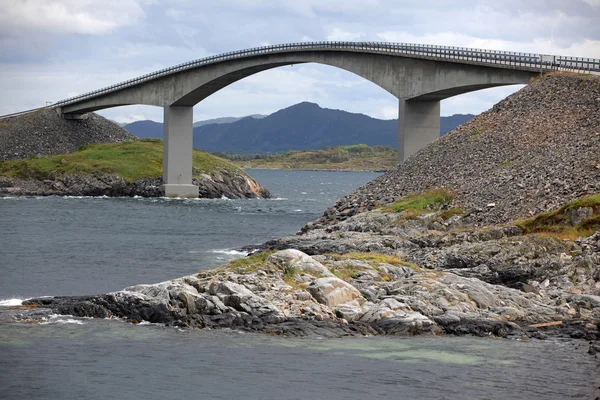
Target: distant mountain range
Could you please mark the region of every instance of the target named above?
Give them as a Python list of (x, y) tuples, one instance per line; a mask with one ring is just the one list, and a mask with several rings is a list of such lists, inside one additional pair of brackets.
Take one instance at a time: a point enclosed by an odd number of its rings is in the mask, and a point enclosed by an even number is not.
[[(340, 110), (325, 109), (313, 103), (303, 102), (267, 115), (254, 115), (240, 118), (230, 117), (220, 118), (194, 123), (194, 148), (201, 149), (210, 152), (228, 152), (242, 154), (265, 154), (280, 153), (290, 150), (303, 150), (320, 149), (330, 146), (360, 144), (390, 146), (397, 149), (398, 124), (396, 120), (380, 120), (362, 114), (352, 113)], [(148, 120), (125, 124), (124, 129), (141, 138), (161, 138), (163, 133), (163, 124)], [(458, 114), (448, 117), (441, 117), (441, 136), (475, 116), (470, 114)]]
[(242, 117), (224, 117), (211, 119), (200, 121), (194, 122), (193, 126), (194, 128), (206, 125), (213, 124), (223, 124), (236, 122), (244, 118), (251, 117), (249, 118), (260, 119), (267, 117), (267, 115), (257, 114), (253, 114), (248, 116)]

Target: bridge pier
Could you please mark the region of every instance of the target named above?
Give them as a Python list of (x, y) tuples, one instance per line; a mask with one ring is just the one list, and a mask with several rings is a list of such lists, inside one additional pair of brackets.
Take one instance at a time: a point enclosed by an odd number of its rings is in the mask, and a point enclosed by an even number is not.
[(398, 149), (399, 163), (404, 162), (408, 157), (427, 145), (440, 137), (440, 100), (408, 100), (400, 99), (399, 104), (399, 144)]
[(197, 186), (192, 184), (192, 160), (193, 138), (193, 106), (164, 106), (164, 126), (163, 136), (164, 140), (163, 161), (163, 177), (165, 196), (170, 197), (180, 197), (197, 198), (199, 193)]

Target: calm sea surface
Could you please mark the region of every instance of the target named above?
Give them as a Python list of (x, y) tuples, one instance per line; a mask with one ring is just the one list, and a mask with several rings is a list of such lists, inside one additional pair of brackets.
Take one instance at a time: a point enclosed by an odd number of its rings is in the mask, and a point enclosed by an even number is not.
[[(180, 330), (161, 326), (55, 316), (38, 325), (14, 324), (6, 307), (0, 307), (0, 399), (167, 399), (182, 398), (217, 399), (557, 399), (574, 398), (591, 399), (600, 394), (597, 361), (587, 354), (585, 342), (561, 341), (522, 341), (487, 338), (426, 337), (408, 338), (377, 337), (330, 340), (283, 338), (225, 330)], [(338, 198), (377, 176), (373, 173), (359, 173), (251, 170), (251, 174), (272, 191), (274, 200), (189, 200), (78, 198), (0, 198), (0, 304), (11, 304), (32, 296), (93, 294), (117, 290), (137, 283), (152, 283), (189, 274), (221, 264), (241, 254), (234, 249), (296, 232), (307, 222), (315, 219)]]

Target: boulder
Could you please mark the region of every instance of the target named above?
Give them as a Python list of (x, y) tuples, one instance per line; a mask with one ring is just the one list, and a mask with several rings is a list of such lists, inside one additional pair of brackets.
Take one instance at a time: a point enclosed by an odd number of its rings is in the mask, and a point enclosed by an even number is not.
[(285, 271), (289, 271), (294, 270), (298, 272), (304, 272), (319, 277), (333, 277), (334, 275), (323, 265), (301, 251), (294, 249), (287, 249), (285, 250), (279, 251), (271, 255), (267, 260)]
[(357, 319), (364, 313), (362, 308), (360, 304), (357, 300), (353, 300), (346, 303), (339, 304), (335, 307), (333, 309), (337, 317), (345, 319), (348, 321), (352, 321)]
[(308, 291), (319, 303), (324, 304), (329, 307), (334, 307), (340, 304), (356, 300), (360, 303), (366, 301), (358, 290), (348, 283), (336, 277), (326, 277), (317, 279), (310, 284), (307, 288)]
[(412, 310), (407, 304), (400, 302), (392, 298), (386, 298), (374, 307), (372, 307), (359, 318), (358, 321), (375, 325), (382, 329), (387, 333), (392, 334), (415, 334), (430, 330), (435, 324), (433, 321), (421, 314)]

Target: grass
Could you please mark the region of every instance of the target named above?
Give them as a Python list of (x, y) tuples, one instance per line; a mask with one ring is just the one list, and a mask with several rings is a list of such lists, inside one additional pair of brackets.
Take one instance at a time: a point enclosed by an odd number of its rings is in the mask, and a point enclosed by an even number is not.
[(354, 260), (362, 261), (375, 268), (379, 267), (379, 265), (383, 263), (395, 266), (406, 266), (415, 269), (419, 269), (419, 267), (412, 263), (403, 260), (397, 256), (371, 252), (349, 252), (351, 253), (339, 254), (329, 253), (325, 256), (335, 261)]
[(246, 168), (289, 169), (303, 169), (316, 170), (320, 169), (333, 170), (386, 170), (395, 167), (398, 163), (397, 152), (393, 148), (385, 146), (370, 146), (363, 144), (354, 145), (327, 147), (320, 150), (296, 151), (290, 151), (280, 154), (247, 156), (228, 153), (216, 153), (214, 154), (232, 161), (237, 165)]
[[(0, 176), (16, 177), (23, 179), (35, 179), (39, 180), (48, 179), (51, 175), (86, 174), (117, 175), (122, 177), (125, 181), (132, 182), (144, 178), (159, 178), (162, 174), (163, 148), (162, 139), (143, 139), (133, 141), (110, 144), (92, 144), (80, 147), (77, 151), (69, 154), (41, 157), (31, 157), (25, 160), (17, 160), (0, 162)], [(198, 173), (209, 173), (222, 170), (230, 172), (237, 171), (241, 174), (245, 173), (231, 163), (202, 151), (193, 150), (193, 166)]]
[[(438, 210), (441, 206), (450, 202), (456, 197), (444, 188), (436, 188), (420, 193), (412, 193), (393, 203), (381, 207), (382, 212), (387, 212), (404, 213), (404, 217), (408, 219), (413, 218), (426, 212)], [(454, 212), (459, 212), (457, 208)]]
[[(397, 256), (368, 252), (352, 252), (344, 254), (326, 254), (327, 257), (335, 261), (356, 260), (362, 261), (370, 266), (380, 274), (381, 278), (375, 280), (391, 281), (392, 277), (383, 272), (382, 268), (379, 266), (382, 264), (389, 264), (398, 267), (402, 266), (411, 268), (416, 272), (422, 272), (423, 270), (415, 264), (403, 260)], [(359, 270), (361, 269), (360, 266), (350, 264), (343, 264), (332, 269), (332, 273), (337, 277), (343, 280), (355, 279)]]
[(460, 215), (464, 214), (464, 210), (461, 208), (451, 208), (446, 210), (445, 210), (440, 213), (440, 217), (445, 220), (452, 218), (453, 216)]
[[(587, 196), (576, 199), (555, 210), (541, 213), (531, 218), (516, 221), (515, 224), (522, 229), (525, 234), (537, 234), (553, 236), (568, 239), (575, 239), (592, 235), (596, 230), (600, 229), (600, 193), (589, 196)], [(590, 207), (593, 211), (593, 215), (585, 219), (580, 223), (575, 226), (571, 225), (570, 216), (571, 212), (582, 207)]]
[(255, 272), (261, 270), (274, 270), (277, 268), (266, 259), (276, 251), (264, 251), (262, 252), (253, 254), (249, 256), (235, 259), (230, 261), (221, 268), (238, 273), (246, 273)]

